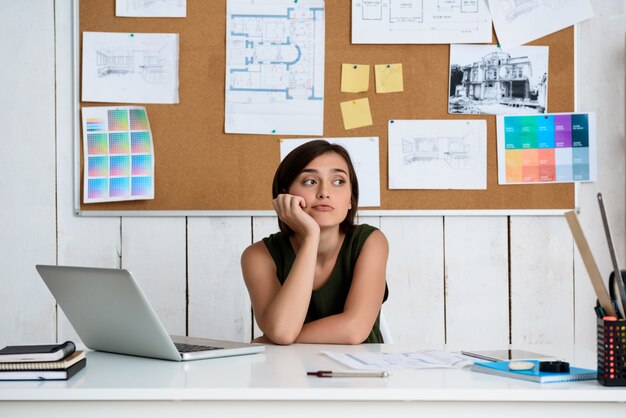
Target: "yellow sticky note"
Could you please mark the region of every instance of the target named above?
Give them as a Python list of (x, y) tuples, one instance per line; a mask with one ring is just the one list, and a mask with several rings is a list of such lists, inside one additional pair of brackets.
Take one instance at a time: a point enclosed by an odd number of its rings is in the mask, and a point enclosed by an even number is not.
[(363, 99), (352, 100), (340, 103), (344, 124), (345, 130), (349, 129), (372, 125), (373, 123), (368, 98), (361, 98)]
[(351, 64), (342, 64), (341, 85), (341, 92), (353, 93), (364, 92), (369, 89), (369, 65)]
[(376, 92), (379, 93), (403, 92), (403, 81), (402, 64), (385, 64), (383, 65), (375, 65), (375, 72)]

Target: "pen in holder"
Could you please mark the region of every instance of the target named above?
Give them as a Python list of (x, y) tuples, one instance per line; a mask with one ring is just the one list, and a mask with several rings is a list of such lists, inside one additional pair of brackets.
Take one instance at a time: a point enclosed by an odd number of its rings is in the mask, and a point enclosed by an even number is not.
[[(626, 319), (622, 318), (605, 317), (601, 308), (596, 307), (597, 319), (597, 374), (598, 382), (605, 386), (626, 386)], [(624, 302), (626, 301), (621, 300), (614, 272), (611, 272), (609, 280), (609, 292), (616, 312), (624, 312)], [(626, 276), (626, 270), (620, 270), (622, 281)]]

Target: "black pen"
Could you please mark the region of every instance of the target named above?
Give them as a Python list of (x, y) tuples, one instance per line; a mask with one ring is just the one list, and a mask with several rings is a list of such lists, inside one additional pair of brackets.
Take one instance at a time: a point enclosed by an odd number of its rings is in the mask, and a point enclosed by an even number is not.
[(316, 371), (314, 372), (307, 372), (307, 376), (328, 377), (328, 378), (335, 377), (388, 377), (389, 373), (385, 371), (379, 372), (357, 372), (359, 371), (351, 372), (344, 372), (322, 371)]

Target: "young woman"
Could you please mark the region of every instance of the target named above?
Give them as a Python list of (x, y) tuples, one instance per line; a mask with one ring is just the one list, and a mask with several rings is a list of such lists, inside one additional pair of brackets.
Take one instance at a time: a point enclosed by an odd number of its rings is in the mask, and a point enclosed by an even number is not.
[(272, 190), (274, 208), (278, 216), (280, 231), (248, 247), (241, 257), (242, 270), (257, 322), (265, 335), (254, 341), (280, 344), (303, 343), (333, 343), (340, 344), (383, 343), (379, 328), (379, 314), (382, 302), (387, 299), (386, 270), (388, 243), (382, 231), (368, 225), (353, 225), (358, 203), (358, 183), (350, 157), (343, 147), (319, 139), (304, 144), (292, 151), (282, 162), (275, 173)]

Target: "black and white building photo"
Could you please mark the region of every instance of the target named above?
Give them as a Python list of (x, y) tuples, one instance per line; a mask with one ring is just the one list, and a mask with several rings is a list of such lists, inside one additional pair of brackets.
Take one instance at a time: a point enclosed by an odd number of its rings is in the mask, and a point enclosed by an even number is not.
[(504, 51), (495, 45), (450, 45), (449, 113), (478, 114), (528, 114), (545, 113), (547, 106), (548, 66), (548, 46), (523, 46)]

